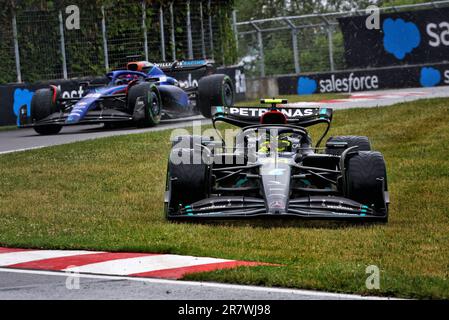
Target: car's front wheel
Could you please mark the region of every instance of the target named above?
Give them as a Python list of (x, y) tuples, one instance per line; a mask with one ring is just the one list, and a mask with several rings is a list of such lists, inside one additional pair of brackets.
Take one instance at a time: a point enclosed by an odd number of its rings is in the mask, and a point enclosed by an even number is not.
[(229, 76), (222, 74), (215, 74), (213, 75), (207, 76), (200, 79), (198, 83), (198, 98), (197, 102), (199, 110), (204, 117), (208, 118), (212, 118), (212, 112), (211, 108), (214, 106), (223, 106), (228, 107), (234, 105), (234, 92), (233, 85), (232, 81)]
[(129, 89), (127, 101), (128, 110), (133, 116), (134, 121), (140, 126), (148, 127), (157, 125), (160, 122), (162, 113), (162, 101), (158, 89), (156, 85), (145, 82), (133, 86)]
[[(357, 151), (371, 151), (371, 145), (368, 137), (364, 136), (333, 136), (328, 139), (326, 143), (326, 154), (341, 155), (344, 150), (352, 147), (357, 146)], [(340, 147), (339, 144), (344, 144)]]
[(361, 151), (356, 154), (347, 156), (348, 158), (345, 173), (345, 181), (344, 190), (347, 197), (375, 210), (377, 214), (384, 216), (382, 220), (386, 222), (388, 219), (388, 205), (385, 201), (385, 193), (388, 189), (387, 184), (386, 165), (383, 157), (381, 153), (376, 151)]
[(171, 152), (167, 170), (167, 182), (166, 190), (167, 194), (166, 203), (166, 216), (168, 220), (181, 209), (197, 201), (207, 198), (210, 194), (211, 182), (211, 166), (205, 163), (202, 158), (199, 150), (179, 148), (174, 147)]
[[(31, 116), (32, 120), (35, 124), (49, 116), (54, 113), (59, 111), (60, 109), (58, 102), (60, 94), (56, 88), (46, 88), (37, 90), (34, 94), (31, 101)], [(60, 125), (52, 125), (37, 125), (33, 128), (36, 132), (42, 135), (51, 135), (59, 133), (63, 127)]]

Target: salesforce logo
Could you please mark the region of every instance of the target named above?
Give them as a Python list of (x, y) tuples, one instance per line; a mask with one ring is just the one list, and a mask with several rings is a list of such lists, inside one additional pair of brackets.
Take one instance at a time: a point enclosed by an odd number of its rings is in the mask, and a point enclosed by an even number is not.
[(383, 41), (385, 50), (390, 53), (394, 55), (397, 59), (401, 60), (405, 58), (406, 54), (411, 53), (414, 49), (418, 47), (421, 41), (421, 36), (419, 31), (416, 25), (411, 22), (407, 22), (402, 19), (395, 19), (387, 18), (383, 23), (383, 28), (384, 36)]
[(298, 95), (302, 95), (313, 94), (316, 90), (317, 89), (317, 85), (316, 81), (310, 78), (306, 77), (299, 77), (297, 87), (297, 91)]
[(19, 126), (19, 115), (20, 109), (23, 105), (27, 105), (27, 114), (30, 115), (30, 113), (31, 101), (34, 94), (34, 92), (30, 91), (27, 89), (15, 89), (13, 97), (14, 100), (13, 105), (14, 114), (17, 116), (17, 123)]
[(435, 86), (439, 84), (441, 80), (441, 75), (440, 71), (434, 68), (430, 67), (424, 67), (421, 69), (420, 76), (420, 84), (424, 87), (431, 87)]

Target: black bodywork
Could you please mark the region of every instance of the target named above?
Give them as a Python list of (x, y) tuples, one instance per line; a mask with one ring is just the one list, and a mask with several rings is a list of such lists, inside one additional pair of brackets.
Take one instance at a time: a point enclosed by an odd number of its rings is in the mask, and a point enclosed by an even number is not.
[[(270, 108), (232, 107), (215, 107), (213, 111), (213, 124), (224, 122), (241, 128), (230, 151), (222, 141), (216, 141), (211, 137), (180, 137), (175, 141), (169, 161), (165, 201), (167, 219), (176, 220), (266, 217), (294, 217), (320, 219), (346, 219), (387, 221), (389, 197), (386, 184), (386, 173), (375, 177), (368, 186), (372, 203), (363, 203), (353, 199), (356, 192), (346, 179), (353, 178), (346, 173), (351, 157), (360, 157), (357, 146), (349, 147), (344, 143), (334, 143), (329, 140), (324, 149), (319, 147), (321, 141), (328, 132), (332, 118), (332, 108), (277, 108), (273, 105), (271, 110), (280, 111), (286, 116), (286, 123), (260, 124), (262, 114), (270, 112)], [(202, 165), (207, 178), (200, 179), (205, 187), (203, 194), (205, 198), (199, 199), (197, 194), (189, 199), (181, 201), (177, 194), (185, 187), (181, 180), (186, 179), (181, 170), (196, 171)], [(199, 152), (198, 145), (202, 151), (202, 163), (177, 165), (173, 163), (173, 156), (187, 152), (194, 154)], [(314, 147), (306, 127), (317, 124), (326, 124), (325, 133)], [(199, 181), (197, 177), (191, 176), (191, 183)], [(282, 136), (287, 137), (288, 142), (283, 145)], [(373, 154), (382, 158), (380, 153)], [(187, 193), (193, 191), (186, 189)]]

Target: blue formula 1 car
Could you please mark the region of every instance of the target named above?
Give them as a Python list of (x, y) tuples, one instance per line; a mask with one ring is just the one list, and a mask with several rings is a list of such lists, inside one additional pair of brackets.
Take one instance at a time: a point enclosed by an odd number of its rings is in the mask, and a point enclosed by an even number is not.
[[(19, 127), (33, 127), (38, 134), (47, 135), (59, 133), (63, 126), (85, 124), (103, 123), (107, 126), (112, 126), (116, 124), (132, 124), (140, 127), (155, 126), (163, 119), (177, 118), (189, 116), (200, 113), (209, 118), (212, 105), (232, 106), (234, 99), (233, 83), (226, 74), (209, 74), (213, 71), (211, 63), (205, 60), (199, 61), (185, 61), (159, 64), (155, 64), (145, 61), (127, 63), (127, 69), (109, 72), (106, 76), (108, 80), (106, 85), (94, 86), (88, 83), (83, 83), (87, 88), (87, 94), (80, 98), (63, 98), (59, 89), (54, 86), (36, 91), (31, 102), (30, 115), (25, 104), (21, 107), (19, 115)], [(208, 75), (201, 78), (198, 82), (198, 87), (182, 88), (175, 77), (177, 72), (204, 69)]]

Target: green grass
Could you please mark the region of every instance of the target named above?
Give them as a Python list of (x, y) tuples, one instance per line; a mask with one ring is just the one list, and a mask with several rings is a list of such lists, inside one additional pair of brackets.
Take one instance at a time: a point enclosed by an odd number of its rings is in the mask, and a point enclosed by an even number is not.
[(17, 126), (0, 126), (0, 132), (3, 131), (8, 131), (17, 129)]
[[(323, 290), (374, 295), (425, 298), (449, 298), (449, 147), (449, 104), (447, 99), (434, 99), (403, 104), (390, 107), (339, 111), (335, 115), (331, 135), (344, 134), (366, 135), (371, 138), (374, 148), (383, 152), (387, 163), (391, 199), (390, 222), (386, 224), (357, 224), (305, 221), (251, 221), (193, 224), (167, 223), (163, 215), (163, 196), (170, 131), (113, 137), (0, 156), (0, 245), (18, 247), (139, 251), (172, 253), (270, 262), (283, 265), (226, 270), (187, 276), (188, 279)], [(376, 265), (381, 269), (380, 290), (367, 290), (365, 268), (369, 265)]]
[[(344, 99), (350, 96), (346, 94), (332, 93), (325, 94), (321, 94), (299, 95), (286, 95), (275, 97), (280, 98), (287, 99), (289, 103), (300, 102), (316, 102), (324, 100), (337, 99)], [(260, 105), (260, 99), (253, 100), (249, 100), (237, 103), (237, 105), (244, 106), (251, 106)], [(270, 98), (269, 96), (264, 98)]]

